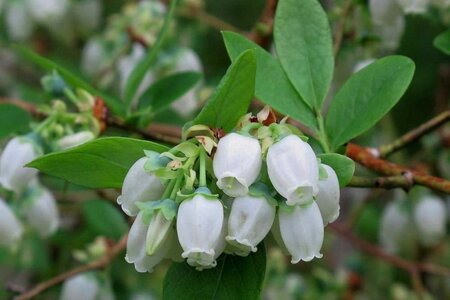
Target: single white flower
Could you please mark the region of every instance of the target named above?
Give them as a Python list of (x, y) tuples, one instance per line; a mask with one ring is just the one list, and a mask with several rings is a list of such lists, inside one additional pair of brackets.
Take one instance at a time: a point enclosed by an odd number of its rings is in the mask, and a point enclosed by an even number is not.
[(97, 295), (100, 289), (99, 284), (97, 280), (93, 274), (89, 273), (82, 273), (72, 277), (65, 281), (63, 285), (61, 294), (59, 300), (77, 300), (81, 299), (86, 300), (93, 300), (97, 299)]
[(12, 40), (17, 41), (23, 41), (27, 40), (31, 36), (34, 26), (33, 22), (30, 17), (28, 13), (24, 3), (20, 1), (8, 1), (7, 5), (5, 9), (5, 17), (6, 28), (8, 35)]
[(90, 76), (94, 76), (98, 72), (105, 68), (105, 59), (107, 55), (104, 45), (101, 40), (96, 38), (91, 38), (85, 45), (82, 51), (81, 60), (81, 68), (86, 74)]
[(30, 194), (27, 200), (27, 204), (24, 209), (24, 214), (27, 222), (32, 228), (38, 232), (41, 237), (47, 237), (53, 234), (57, 229), (59, 225), (59, 214), (55, 198), (51, 192), (46, 188), (37, 184), (29, 188)]
[(269, 177), (274, 187), (280, 195), (287, 199), (287, 205), (292, 205), (309, 203), (318, 192), (319, 170), (317, 160), (313, 150), (310, 145), (302, 140), (298, 136), (292, 135), (288, 135), (278, 142), (269, 147), (266, 159)]
[(68, 9), (70, 4), (68, 0), (26, 0), (29, 12), (36, 22), (46, 25), (50, 25), (57, 21), (61, 20), (65, 15)]
[(416, 205), (414, 209), (414, 219), (418, 232), (418, 236), (421, 243), (425, 246), (433, 246), (440, 242), (446, 233), (446, 222), (447, 218), (445, 205), (442, 200), (436, 197), (428, 195), (422, 199)]
[(232, 197), (246, 196), (249, 186), (255, 182), (260, 172), (262, 163), (261, 148), (258, 140), (252, 137), (241, 135), (237, 133), (230, 133), (224, 137), (219, 141), (213, 161), (213, 165), (214, 173), (217, 179), (217, 186), (226, 194)]
[(248, 195), (235, 198), (232, 205), (230, 215), (228, 221), (228, 234), (226, 237), (227, 242), (233, 245), (236, 255), (246, 256), (251, 252), (257, 252), (257, 245), (263, 240), (270, 230), (274, 221), (276, 209), (272, 204), (268, 202), (266, 198), (261, 196), (257, 197)]
[(138, 207), (136, 205), (137, 202), (141, 202), (158, 199), (163, 195), (164, 187), (157, 176), (144, 170), (144, 166), (148, 158), (144, 157), (136, 161), (132, 166), (125, 177), (122, 189), (122, 194), (118, 197), (117, 201), (121, 206), (123, 211), (130, 216), (136, 216), (139, 211)]
[(280, 233), (284, 244), (292, 257), (291, 263), (297, 263), (301, 260), (305, 261), (309, 261), (315, 258), (321, 258), (322, 254), (320, 252), (324, 237), (324, 230), (323, 223), (319, 208), (313, 200), (311, 203), (303, 205), (297, 205), (293, 207), (288, 207), (280, 208), (278, 212), (278, 217)]
[(388, 50), (395, 50), (398, 46), (404, 30), (405, 22), (401, 6), (394, 0), (369, 0), (369, 6), (375, 33), (377, 33), (380, 37), (382, 47)]
[(184, 251), (181, 256), (187, 259), (187, 263), (200, 269), (213, 267), (217, 264), (215, 259), (216, 255), (215, 250), (219, 242), (222, 231), (224, 219), (224, 213), (222, 204), (215, 196), (198, 193), (192, 198), (184, 200), (179, 206), (177, 218), (177, 231), (179, 241)]
[(0, 158), (0, 184), (7, 189), (12, 190), (18, 193), (22, 192), (32, 179), (36, 177), (38, 171), (36, 169), (24, 167), (25, 165), (33, 160), (42, 153), (41, 149), (32, 142), (29, 138), (23, 137), (16, 137), (8, 142)]
[(339, 205), (340, 191), (339, 182), (336, 174), (334, 170), (329, 165), (322, 164), (322, 167), (326, 170), (327, 174), (327, 178), (323, 180), (319, 180), (319, 192), (315, 199), (318, 206), (322, 215), (324, 225), (335, 221), (339, 215), (340, 206)]
[(14, 245), (22, 237), (23, 231), (22, 225), (8, 205), (4, 200), (0, 198), (0, 246), (10, 247)]
[(76, 133), (65, 136), (57, 141), (58, 146), (62, 149), (66, 149), (71, 148), (77, 146), (94, 139), (95, 135), (90, 131), (83, 131)]

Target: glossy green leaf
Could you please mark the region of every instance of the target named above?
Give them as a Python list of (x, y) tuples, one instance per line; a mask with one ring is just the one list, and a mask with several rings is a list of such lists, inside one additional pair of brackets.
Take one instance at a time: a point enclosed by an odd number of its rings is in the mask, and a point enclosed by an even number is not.
[(26, 111), (13, 104), (0, 104), (0, 139), (1, 139), (19, 131), (27, 128), (31, 120), (31, 115)]
[(118, 240), (128, 230), (128, 226), (123, 214), (117, 209), (117, 207), (106, 200), (92, 200), (83, 202), (83, 206), (82, 208), (84, 219), (88, 228), (92, 230), (95, 234)]
[(415, 68), (414, 63), (411, 59), (401, 56), (389, 56), (381, 59), (369, 65), (353, 75), (344, 85), (336, 95), (329, 108), (326, 118), (326, 130), (332, 148), (334, 149), (366, 131), (373, 126), (398, 102), (411, 82)]
[(448, 55), (450, 55), (450, 29), (440, 34), (435, 38), (433, 42), (434, 46), (440, 50), (444, 53)]
[(97, 90), (89, 84), (68, 70), (64, 68), (56, 63), (46, 58), (45, 58), (23, 46), (19, 45), (14, 46), (22, 56), (27, 59), (33, 62), (43, 69), (49, 71), (56, 70), (64, 79), (70, 85), (84, 89), (90, 93), (100, 96), (104, 100), (108, 107), (112, 111), (120, 115), (123, 111), (123, 104), (117, 99), (107, 95), (102, 92)]
[(145, 155), (143, 150), (151, 150), (159, 152), (163, 152), (168, 150), (168, 148), (159, 144), (147, 141), (135, 139), (118, 137), (107, 137), (98, 139), (64, 151), (47, 154), (31, 162), (27, 166), (38, 169), (42, 172), (53, 176), (62, 178), (72, 183), (92, 188), (121, 188), (125, 176), (132, 164), (137, 160)]
[(255, 53), (257, 67), (256, 72), (255, 93), (256, 97), (272, 107), (276, 110), (283, 114), (288, 115), (294, 119), (299, 121), (311, 128), (317, 128), (315, 117), (313, 112), (300, 96), (290, 82), (277, 59), (261, 47), (239, 34), (231, 32), (223, 32), (223, 36), (228, 53), (233, 62), (244, 50), (253, 49)]
[(254, 95), (256, 64), (255, 56), (253, 50), (247, 50), (240, 55), (232, 64), (229, 68), (216, 89), (214, 95), (210, 98), (201, 111), (191, 124), (202, 124), (217, 128), (222, 128), (226, 131), (232, 130), (238, 121), (247, 111), (250, 103)]
[(346, 156), (334, 153), (328, 153), (324, 154), (319, 154), (318, 156), (323, 164), (328, 165), (334, 169), (338, 178), (341, 187), (345, 187), (349, 183), (353, 176), (355, 169), (355, 164), (353, 160)]
[(144, 109), (151, 107), (151, 112), (156, 113), (166, 108), (174, 101), (182, 96), (198, 83), (201, 78), (201, 74), (196, 72), (183, 72), (181, 73), (177, 73), (163, 78), (156, 82), (143, 93), (139, 100), (139, 108)]
[(274, 32), (274, 36), (277, 54), (282, 65), (288, 77), (294, 86), (303, 98), (312, 107), (319, 109), (326, 95), (333, 76), (334, 60), (331, 33), (326, 13), (321, 6), (318, 0), (280, 0), (278, 4), (275, 19)]
[(138, 63), (132, 71), (126, 83), (124, 91), (124, 100), (128, 110), (130, 110), (130, 106), (142, 81), (146, 74), (149, 69), (156, 59), (159, 51), (164, 41), (169, 28), (170, 23), (173, 17), (178, 0), (171, 0), (170, 3), (169, 11), (166, 15), (162, 28), (154, 45), (147, 53), (140, 63)]
[(264, 245), (260, 244), (256, 253), (252, 253), (246, 257), (227, 255), (223, 255), (218, 259), (216, 268), (199, 271), (185, 263), (173, 263), (169, 269), (164, 280), (163, 295), (163, 300), (176, 300), (180, 299), (189, 300), (234, 300), (238, 299), (255, 300), (261, 298), (261, 292), (265, 274), (266, 264), (266, 257)]

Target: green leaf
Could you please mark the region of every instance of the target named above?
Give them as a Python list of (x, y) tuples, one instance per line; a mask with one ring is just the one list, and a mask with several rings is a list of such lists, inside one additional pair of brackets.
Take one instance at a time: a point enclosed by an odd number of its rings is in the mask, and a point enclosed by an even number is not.
[(123, 214), (119, 212), (115, 205), (110, 203), (105, 200), (92, 200), (83, 202), (83, 205), (82, 209), (84, 217), (85, 222), (87, 223), (87, 227), (91, 229), (96, 235), (100, 235), (117, 240), (128, 230), (128, 226)]
[(131, 73), (126, 83), (124, 91), (124, 100), (128, 111), (130, 111), (130, 106), (135, 95), (146, 73), (149, 69), (155, 60), (160, 49), (164, 41), (169, 28), (170, 22), (173, 17), (174, 13), (178, 0), (171, 0), (170, 3), (169, 11), (166, 16), (161, 30), (156, 41), (154, 46), (147, 53), (140, 63), (136, 65), (136, 66)]
[(414, 63), (411, 59), (401, 56), (390, 56), (381, 59), (369, 65), (353, 75), (344, 85), (336, 95), (329, 108), (326, 118), (326, 131), (328, 135), (331, 146), (334, 149), (366, 131), (382, 118), (400, 99), (411, 82), (415, 68)]
[(326, 95), (333, 76), (334, 60), (331, 33), (326, 13), (321, 6), (318, 0), (280, 0), (278, 4), (275, 18), (274, 33), (275, 43), (278, 57), (289, 79), (305, 101), (309, 103), (311, 107), (319, 109)]
[(26, 111), (13, 104), (0, 104), (0, 139), (1, 139), (28, 127), (28, 125), (31, 120), (31, 115)]
[(168, 151), (167, 147), (159, 144), (147, 141), (135, 139), (118, 137), (107, 137), (98, 139), (64, 151), (47, 154), (31, 162), (26, 166), (38, 169), (42, 172), (53, 176), (62, 178), (72, 183), (92, 188), (121, 188), (125, 176), (129, 169), (135, 161), (144, 156), (144, 150), (151, 150), (159, 152)]
[(255, 56), (253, 50), (247, 50), (240, 55), (231, 65), (219, 84), (213, 96), (208, 101), (196, 118), (193, 120), (192, 125), (201, 124), (216, 128), (222, 128), (226, 131), (231, 131), (235, 126), (238, 121), (247, 111), (250, 103), (254, 95), (256, 64)]
[(440, 34), (435, 38), (433, 42), (434, 46), (440, 50), (444, 53), (448, 55), (450, 55), (450, 29)]
[(277, 59), (261, 47), (239, 34), (231, 32), (223, 32), (223, 36), (228, 53), (232, 61), (235, 61), (238, 56), (244, 51), (250, 49), (254, 49), (255, 53), (257, 67), (256, 71), (255, 96), (281, 113), (288, 115), (294, 119), (299, 121), (311, 128), (315, 129), (317, 126), (314, 114), (295, 89), (287, 77)]
[(97, 90), (85, 81), (66, 69), (54, 62), (46, 58), (45, 58), (23, 46), (19, 45), (15, 45), (14, 48), (25, 58), (33, 62), (43, 69), (49, 71), (56, 70), (64, 79), (70, 85), (84, 89), (90, 93), (101, 97), (112, 111), (117, 114), (121, 115), (123, 111), (123, 104), (117, 99), (109, 96), (100, 91)]
[(233, 300), (238, 299), (253, 300), (261, 298), (261, 292), (265, 274), (266, 264), (266, 257), (264, 245), (260, 244), (256, 253), (252, 253), (246, 257), (227, 255), (223, 255), (218, 259), (216, 268), (199, 271), (185, 263), (173, 263), (169, 269), (164, 280), (163, 295), (163, 300), (176, 300), (180, 299), (189, 300), (205, 299), (224, 300)]
[(326, 154), (319, 154), (318, 157), (321, 161), (321, 163), (328, 165), (334, 169), (338, 178), (341, 187), (345, 187), (350, 181), (353, 176), (355, 169), (355, 165), (354, 161), (346, 156), (334, 153), (328, 153)]
[(184, 72), (180, 73), (177, 73), (163, 78), (156, 82), (143, 93), (139, 100), (139, 109), (147, 109), (150, 105), (152, 113), (156, 113), (166, 108), (174, 101), (182, 96), (198, 83), (201, 78), (201, 74), (196, 72)]

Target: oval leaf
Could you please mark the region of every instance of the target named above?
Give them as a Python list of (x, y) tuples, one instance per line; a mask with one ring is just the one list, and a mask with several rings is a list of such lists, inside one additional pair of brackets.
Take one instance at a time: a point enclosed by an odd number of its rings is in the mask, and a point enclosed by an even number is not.
[[(111, 238), (118, 240), (128, 230), (128, 226), (124, 216), (116, 207), (116, 206), (104, 200), (91, 200), (83, 202), (83, 207), (82, 207), (84, 218), (88, 228), (92, 230), (95, 234)], [(101, 218), (98, 217), (101, 215)]]
[(345, 187), (349, 183), (353, 176), (355, 169), (355, 164), (353, 160), (346, 156), (334, 153), (329, 153), (325, 154), (319, 154), (318, 156), (323, 164), (328, 165), (333, 168), (336, 173), (341, 187)]
[(125, 176), (129, 169), (135, 161), (144, 156), (144, 150), (151, 150), (159, 152), (163, 152), (168, 150), (168, 148), (159, 144), (147, 141), (135, 139), (118, 137), (108, 137), (95, 140), (65, 151), (52, 153), (41, 157), (31, 162), (26, 166), (36, 168), (42, 172), (53, 176), (62, 178), (72, 183), (92, 188), (121, 188)]
[(163, 300), (176, 300), (180, 299), (191, 300), (205, 299), (218, 300), (233, 300), (240, 299), (253, 300), (261, 298), (261, 292), (265, 274), (266, 262), (266, 257), (264, 245), (260, 244), (256, 253), (252, 253), (246, 257), (227, 255), (223, 255), (218, 259), (216, 268), (201, 271), (197, 271), (186, 263), (173, 263), (169, 269), (164, 280), (163, 295)]
[(238, 121), (247, 111), (254, 94), (256, 67), (255, 55), (253, 50), (247, 50), (240, 55), (232, 64), (229, 68), (219, 84), (213, 96), (208, 101), (204, 107), (192, 123), (192, 125), (201, 124), (216, 128), (222, 128), (226, 131), (232, 130)]
[(448, 30), (440, 34), (435, 38), (433, 42), (434, 46), (440, 50), (444, 53), (448, 55), (450, 55), (450, 30)]
[(313, 129), (317, 128), (315, 117), (313, 112), (300, 96), (291, 83), (284, 72), (278, 60), (265, 50), (256, 44), (239, 34), (231, 32), (223, 32), (223, 36), (228, 53), (232, 61), (235, 61), (238, 56), (244, 51), (250, 49), (254, 49), (255, 53), (257, 67), (256, 71), (255, 96), (281, 113), (288, 115), (294, 119), (299, 121)]
[(321, 104), (326, 96), (333, 74), (334, 60), (330, 27), (328, 21), (327, 16), (320, 4), (317, 0), (281, 0), (278, 5), (275, 20), (274, 35), (277, 54), (282, 65), (288, 77), (303, 99), (309, 103), (311, 107), (320, 108)]
[(373, 63), (354, 74), (344, 85), (336, 95), (329, 108), (326, 118), (326, 129), (332, 148), (334, 149), (366, 131), (382, 118), (400, 99), (411, 82), (415, 68), (414, 63), (411, 59), (401, 56), (390, 56), (379, 60)]

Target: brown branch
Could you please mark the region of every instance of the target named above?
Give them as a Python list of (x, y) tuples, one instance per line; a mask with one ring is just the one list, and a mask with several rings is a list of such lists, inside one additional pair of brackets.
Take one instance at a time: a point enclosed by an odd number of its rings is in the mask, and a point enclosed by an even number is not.
[(353, 2), (353, 0), (347, 0), (344, 5), (338, 22), (334, 33), (334, 41), (333, 50), (335, 58), (338, 55), (342, 42), (344, 34), (345, 28), (345, 22), (347, 17), (351, 11)]
[(266, 4), (261, 16), (259, 20), (254, 27), (252, 31), (247, 34), (247, 37), (254, 42), (264, 48), (267, 48), (270, 44), (273, 31), (274, 18), (278, 0), (266, 0)]
[(240, 29), (213, 15), (208, 13), (202, 9), (194, 6), (191, 6), (186, 9), (177, 11), (177, 14), (180, 16), (191, 19), (198, 20), (199, 22), (204, 24), (219, 31), (225, 30), (229, 31), (238, 32), (238, 33), (242, 32)]
[(349, 241), (358, 248), (363, 251), (375, 257), (377, 257), (388, 263), (397, 267), (405, 270), (411, 273), (424, 272), (431, 274), (445, 276), (450, 278), (450, 269), (445, 267), (427, 263), (409, 261), (397, 256), (389, 254), (384, 251), (378, 247), (366, 241), (361, 239), (355, 235), (349, 230), (343, 226), (335, 223), (331, 223), (326, 227), (343, 237)]
[(432, 176), (420, 171), (413, 170), (377, 157), (377, 151), (354, 144), (350, 143), (347, 147), (347, 156), (369, 169), (381, 174), (388, 176), (408, 176), (414, 184), (425, 186), (431, 189), (449, 194), (450, 194), (450, 181), (437, 177)]
[(31, 299), (36, 296), (48, 289), (56, 285), (77, 274), (89, 271), (106, 267), (126, 246), (127, 240), (127, 235), (124, 235), (120, 240), (120, 241), (110, 248), (108, 250), (102, 257), (97, 260), (82, 266), (77, 267), (41, 283), (40, 283), (30, 290), (14, 298), (16, 300), (22, 300)]
[(380, 157), (384, 158), (418, 140), (423, 136), (432, 131), (438, 128), (450, 120), (450, 109), (439, 114), (423, 124), (407, 133), (399, 138), (393, 142), (389, 144), (380, 146), (377, 150)]
[(408, 190), (413, 186), (412, 177), (408, 176), (409, 172), (401, 175), (396, 176), (376, 177), (366, 177), (354, 176), (350, 182), (347, 186), (349, 187), (364, 188), (382, 188), (386, 189), (401, 188)]

